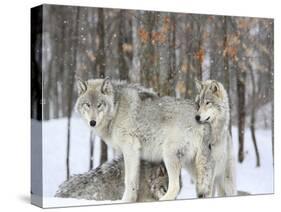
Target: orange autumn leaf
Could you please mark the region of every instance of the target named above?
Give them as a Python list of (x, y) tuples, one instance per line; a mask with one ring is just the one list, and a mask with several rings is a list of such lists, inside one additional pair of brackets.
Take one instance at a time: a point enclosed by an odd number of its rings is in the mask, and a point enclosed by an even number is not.
[(205, 54), (203, 49), (201, 47), (197, 53), (196, 52), (196, 57), (199, 61), (201, 64), (203, 62)]
[(208, 20), (211, 21), (215, 20), (214, 19), (214, 16), (210, 15), (209, 17), (208, 15)]
[(146, 43), (148, 41), (149, 37), (149, 33), (142, 28), (141, 28), (138, 33), (140, 38), (141, 42)]
[(163, 44), (166, 40), (167, 39), (165, 34), (161, 32), (153, 32), (152, 35), (152, 43), (154, 44), (158, 43), (162, 43)]
[(232, 58), (235, 58), (237, 54), (237, 48), (233, 47), (227, 47), (224, 51), (224, 56), (227, 55)]
[(165, 16), (164, 19), (164, 23), (161, 31), (165, 33), (167, 33), (169, 31), (170, 25), (170, 20), (169, 16)]
[(250, 25), (249, 21), (242, 19), (244, 20), (239, 20), (238, 25), (239, 28), (241, 29), (245, 29), (249, 28), (249, 23)]

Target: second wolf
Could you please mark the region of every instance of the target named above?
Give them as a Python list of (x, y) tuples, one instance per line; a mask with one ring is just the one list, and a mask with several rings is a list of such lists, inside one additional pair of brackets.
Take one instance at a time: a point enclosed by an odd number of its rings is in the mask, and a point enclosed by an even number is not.
[(205, 125), (198, 123), (195, 119), (196, 108), (193, 102), (186, 100), (177, 100), (171, 97), (167, 97), (159, 98), (151, 92), (141, 87), (123, 82), (107, 79), (101, 79), (89, 80), (85, 82), (79, 81), (78, 84), (79, 95), (76, 106), (78, 110), (89, 126), (109, 145), (118, 151), (122, 152), (125, 163), (125, 191), (122, 198), (125, 201), (136, 201), (139, 184), (140, 160), (143, 159), (149, 161), (158, 162), (163, 161), (167, 170), (169, 181), (168, 191), (160, 200), (168, 200), (175, 199), (180, 189), (180, 177), (181, 167), (186, 168), (193, 177), (196, 183), (196, 189), (198, 197), (208, 196), (212, 196), (212, 179), (214, 168), (214, 164), (210, 155), (210, 151), (204, 140), (204, 134), (206, 134)]
[(219, 196), (228, 196), (236, 194), (236, 184), (235, 161), (233, 153), (233, 149), (232, 142), (229, 130), (229, 126), (230, 114), (228, 95), (223, 86), (220, 82), (212, 80), (208, 80), (203, 82), (196, 81), (196, 85), (199, 92), (195, 100), (196, 102), (197, 112), (195, 118), (199, 123), (206, 123), (210, 125), (209, 146), (211, 151), (211, 155), (215, 164), (214, 171), (214, 175), (212, 180), (214, 185), (212, 191), (214, 197), (216, 189)]
[[(55, 197), (72, 198), (92, 200), (120, 200), (122, 197), (125, 188), (124, 183), (124, 179), (125, 175), (124, 170), (124, 162), (123, 158), (119, 158), (112, 161), (103, 164), (95, 169), (82, 174), (75, 175), (70, 177), (70, 179), (62, 183), (56, 193)], [(166, 193), (168, 186), (168, 176), (165, 168), (163, 163), (150, 163), (146, 161), (141, 161), (140, 170), (140, 188), (138, 192), (138, 196), (137, 201), (153, 201), (158, 200)]]

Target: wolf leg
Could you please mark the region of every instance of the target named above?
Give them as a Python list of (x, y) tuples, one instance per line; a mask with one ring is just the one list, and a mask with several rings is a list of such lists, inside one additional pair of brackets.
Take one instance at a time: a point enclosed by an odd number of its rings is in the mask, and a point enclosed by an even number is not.
[(215, 197), (216, 193), (216, 189), (217, 185), (216, 179), (213, 184), (212, 191), (212, 197)]
[(218, 194), (220, 197), (225, 196), (232, 196), (237, 194), (236, 190), (236, 186), (234, 172), (233, 168), (231, 165), (231, 163), (229, 163), (225, 170), (224, 174), (219, 178), (218, 185)]
[(214, 185), (215, 176), (214, 172), (215, 164), (213, 160), (211, 158), (209, 154), (198, 153), (195, 160), (196, 176), (196, 186), (197, 196), (200, 198), (207, 197), (211, 197), (213, 192), (212, 192)]
[(209, 179), (208, 172), (211, 175), (210, 180), (208, 187), (207, 197), (215, 197), (216, 189), (217, 188), (215, 180), (215, 169), (213, 168), (209, 168), (209, 170), (207, 172), (206, 178)]
[(231, 166), (229, 167), (227, 167), (224, 179), (224, 184), (223, 186), (225, 193), (226, 196), (232, 196), (237, 194), (235, 177), (234, 173), (236, 172), (233, 169), (235, 168)]
[(175, 155), (177, 154), (168, 153), (164, 154), (164, 158), (163, 156), (164, 161), (167, 171), (169, 179), (168, 190), (166, 193), (160, 200), (174, 200), (177, 196), (180, 190), (180, 176), (181, 166), (179, 158)]
[(226, 196), (225, 187), (225, 185), (224, 176), (220, 176), (217, 180), (217, 189), (218, 197), (222, 197)]
[(125, 190), (122, 199), (122, 201), (129, 202), (133, 202), (137, 200), (137, 192), (139, 188), (139, 180), (140, 160), (140, 147), (138, 141), (130, 143), (132, 145), (124, 145), (126, 146), (123, 150), (124, 161), (125, 167)]
[(224, 176), (224, 187), (226, 195), (226, 196), (230, 196), (237, 195), (236, 180), (236, 166), (235, 159), (233, 153), (233, 148), (231, 138), (229, 134), (228, 139), (228, 158), (229, 156), (226, 166)]

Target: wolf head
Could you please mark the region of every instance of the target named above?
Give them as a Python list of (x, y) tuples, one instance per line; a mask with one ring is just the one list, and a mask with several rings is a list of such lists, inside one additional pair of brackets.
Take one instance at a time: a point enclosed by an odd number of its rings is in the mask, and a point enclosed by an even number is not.
[(86, 121), (90, 127), (99, 127), (103, 122), (106, 117), (110, 118), (114, 110), (114, 87), (109, 77), (104, 79), (98, 79), (85, 81), (77, 80), (78, 98), (76, 104), (76, 109), (80, 114)]
[(78, 79), (77, 82), (78, 98), (76, 104), (76, 109), (80, 114), (87, 122), (90, 127), (100, 127), (107, 120), (109, 120), (114, 117), (116, 108), (120, 94), (125, 90), (129, 92), (132, 98), (138, 101), (150, 101), (159, 97), (153, 90), (145, 88), (139, 85), (135, 84), (128, 84), (124, 81), (120, 81), (112, 80), (108, 77), (104, 79), (94, 79), (83, 81)]
[(161, 164), (155, 171), (152, 175), (149, 184), (150, 186), (150, 190), (152, 194), (155, 199), (159, 199), (165, 195), (168, 189), (168, 175), (165, 167), (164, 164)]
[(213, 80), (209, 80), (202, 82), (196, 80), (196, 86), (199, 93), (196, 97), (195, 101), (196, 103), (197, 108), (197, 112), (195, 117), (196, 121), (201, 122), (199, 123), (204, 123), (208, 122), (211, 123), (216, 119), (222, 114), (222, 111), (227, 111), (228, 113), (228, 99), (227, 94), (223, 86), (220, 82)]

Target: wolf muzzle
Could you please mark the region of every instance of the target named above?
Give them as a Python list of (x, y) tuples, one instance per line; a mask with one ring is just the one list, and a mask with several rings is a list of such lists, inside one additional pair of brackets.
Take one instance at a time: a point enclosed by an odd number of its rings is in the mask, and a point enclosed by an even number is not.
[(96, 121), (95, 120), (91, 120), (89, 123), (91, 127), (95, 127), (96, 123)]

